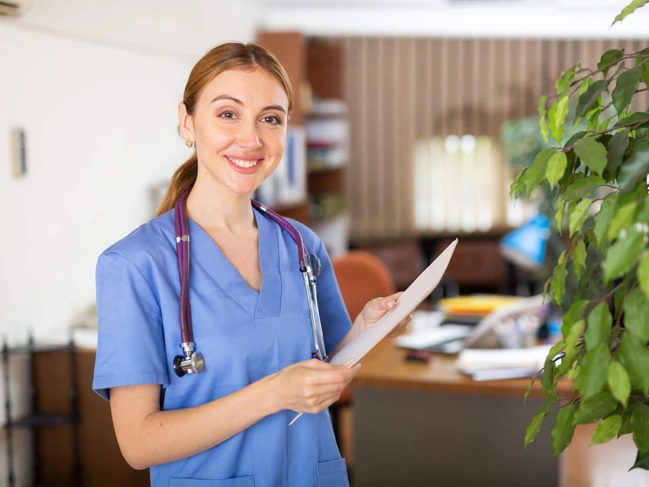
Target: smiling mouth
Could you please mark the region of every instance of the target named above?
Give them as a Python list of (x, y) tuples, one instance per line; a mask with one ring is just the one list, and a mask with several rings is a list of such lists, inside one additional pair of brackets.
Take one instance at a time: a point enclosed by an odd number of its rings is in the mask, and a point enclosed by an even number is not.
[(256, 166), (261, 160), (262, 159), (252, 160), (247, 160), (237, 159), (229, 156), (225, 156), (228, 160), (237, 166), (243, 168), (250, 168)]

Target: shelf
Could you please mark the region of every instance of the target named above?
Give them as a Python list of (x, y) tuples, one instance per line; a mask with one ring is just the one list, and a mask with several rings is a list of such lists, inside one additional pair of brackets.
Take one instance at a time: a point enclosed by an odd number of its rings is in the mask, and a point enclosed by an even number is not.
[(311, 165), (307, 164), (307, 173), (308, 175), (338, 171), (342, 171), (346, 169), (347, 165), (332, 166), (320, 165), (314, 165), (316, 164)]
[(10, 428), (38, 428), (58, 426), (72, 423), (74, 421), (73, 417), (69, 415), (53, 414), (38, 414), (29, 416), (15, 420), (8, 421), (4, 426), (5, 429)]
[(70, 344), (51, 344), (49, 345), (43, 344), (39, 345), (29, 345), (14, 347), (10, 347), (7, 349), (10, 354), (27, 354), (41, 352), (49, 352), (70, 351), (73, 347), (70, 346)]

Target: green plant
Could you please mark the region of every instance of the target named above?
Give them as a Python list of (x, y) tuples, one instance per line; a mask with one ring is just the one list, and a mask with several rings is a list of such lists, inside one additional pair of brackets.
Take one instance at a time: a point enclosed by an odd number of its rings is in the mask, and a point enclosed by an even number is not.
[[(649, 48), (628, 54), (623, 49), (606, 51), (594, 71), (577, 64), (567, 69), (556, 82), (556, 94), (551, 101), (545, 95), (539, 100), (540, 130), (546, 140), (550, 134), (558, 145), (539, 152), (531, 165), (518, 174), (512, 186), (512, 193), (516, 198), (542, 185), (551, 189), (557, 227), (560, 233), (567, 218), (566, 247), (545, 287), (564, 312), (561, 340), (549, 351), (540, 381), (544, 401), (525, 433), (525, 446), (533, 441), (545, 417), (558, 408), (551, 434), (554, 453), (559, 454), (571, 443), (576, 425), (600, 422), (593, 433), (592, 444), (603, 443), (625, 434), (631, 434), (639, 451), (633, 467), (649, 469), (649, 263), (649, 200), (647, 188), (649, 169), (649, 110), (635, 112), (629, 108), (636, 94), (649, 89), (649, 52)], [(575, 106), (575, 126), (585, 122), (587, 128), (576, 132), (563, 144), (564, 127), (571, 103)], [(574, 383), (575, 395), (569, 399), (557, 397), (557, 381), (565, 376)], [(620, 21), (649, 0), (634, 0), (612, 23)]]

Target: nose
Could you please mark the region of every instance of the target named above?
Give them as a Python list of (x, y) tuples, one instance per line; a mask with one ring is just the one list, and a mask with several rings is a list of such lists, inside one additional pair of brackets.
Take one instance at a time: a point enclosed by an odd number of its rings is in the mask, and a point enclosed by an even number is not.
[(238, 145), (244, 150), (250, 152), (257, 150), (262, 147), (263, 144), (255, 121), (251, 121), (243, 124), (237, 138)]

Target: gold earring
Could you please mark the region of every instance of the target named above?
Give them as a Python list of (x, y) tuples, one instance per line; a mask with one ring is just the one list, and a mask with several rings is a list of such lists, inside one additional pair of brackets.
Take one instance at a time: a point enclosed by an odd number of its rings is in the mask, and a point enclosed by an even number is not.
[(194, 142), (189, 139), (188, 140), (187, 138), (185, 142), (187, 147), (192, 148), (194, 144)]

